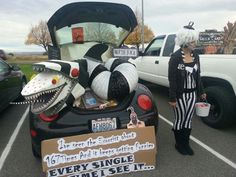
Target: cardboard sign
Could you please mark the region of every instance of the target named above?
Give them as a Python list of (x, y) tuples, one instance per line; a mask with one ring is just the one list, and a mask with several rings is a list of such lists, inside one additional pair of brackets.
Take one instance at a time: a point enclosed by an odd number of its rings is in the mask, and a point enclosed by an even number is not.
[(112, 131), (73, 136), (42, 141), (42, 160), (43, 170), (48, 177), (58, 177), (62, 176), (75, 177), (80, 177), (84, 176), (89, 177), (101, 177), (110, 176), (138, 171), (152, 170), (155, 169), (156, 159), (156, 141), (154, 127), (143, 127), (145, 128), (124, 129)]

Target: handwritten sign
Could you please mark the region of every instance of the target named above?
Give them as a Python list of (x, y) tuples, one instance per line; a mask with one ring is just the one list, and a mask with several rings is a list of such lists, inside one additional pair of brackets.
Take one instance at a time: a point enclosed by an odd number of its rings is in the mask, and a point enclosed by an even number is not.
[(48, 177), (58, 177), (62, 176), (75, 177), (80, 177), (84, 176), (89, 177), (110, 176), (138, 171), (152, 170), (155, 169), (156, 159), (156, 143), (154, 127), (145, 127), (143, 128), (125, 129), (106, 132), (88, 134), (84, 135), (73, 136), (55, 139), (46, 140), (42, 142), (42, 160), (43, 170)]
[(200, 32), (199, 35), (199, 43), (204, 45), (215, 44), (221, 44), (223, 43), (224, 33), (222, 32)]

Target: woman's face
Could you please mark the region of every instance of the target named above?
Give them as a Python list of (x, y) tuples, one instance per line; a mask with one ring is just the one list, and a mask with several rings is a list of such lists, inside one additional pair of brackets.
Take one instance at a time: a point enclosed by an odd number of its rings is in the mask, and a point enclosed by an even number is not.
[(193, 51), (196, 46), (196, 41), (193, 41), (187, 44), (188, 47), (187, 48), (192, 51)]

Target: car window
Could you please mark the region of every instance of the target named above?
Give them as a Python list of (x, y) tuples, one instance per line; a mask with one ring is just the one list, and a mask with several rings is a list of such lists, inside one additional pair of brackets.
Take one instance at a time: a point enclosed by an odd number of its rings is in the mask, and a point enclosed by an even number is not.
[(9, 71), (9, 66), (5, 63), (1, 61), (0, 62), (0, 73), (3, 73)]
[(145, 52), (145, 56), (160, 56), (161, 49), (164, 41), (165, 36), (160, 36), (162, 37), (159, 37), (152, 41), (151, 43), (147, 48)]
[(164, 51), (163, 52), (163, 56), (169, 56), (173, 53), (175, 45), (175, 39), (176, 35), (174, 34), (168, 36), (166, 41), (165, 44)]
[(59, 45), (74, 43), (95, 42), (112, 44), (116, 46), (118, 46), (124, 39), (127, 35), (129, 32), (126, 30), (120, 27), (113, 25), (104, 23), (92, 22), (88, 22), (86, 23), (80, 23), (74, 24), (70, 26), (64, 27), (56, 31), (56, 38)]

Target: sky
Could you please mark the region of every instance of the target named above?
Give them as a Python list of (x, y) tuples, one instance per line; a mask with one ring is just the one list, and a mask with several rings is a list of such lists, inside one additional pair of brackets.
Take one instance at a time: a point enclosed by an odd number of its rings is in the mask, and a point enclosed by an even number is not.
[[(194, 21), (194, 25), (195, 29), (202, 31), (206, 29), (216, 29), (222, 31), (227, 22), (236, 22), (236, 4), (235, 0), (185, 0), (143, 0), (144, 8), (144, 24), (148, 26), (153, 31), (155, 35), (163, 34), (178, 31), (182, 26), (186, 25), (190, 21)], [(57, 10), (64, 5), (73, 2), (79, 2), (80, 0), (75, 1), (71, 0), (0, 0), (0, 49), (4, 49), (8, 52), (26, 52), (43, 51), (43, 48), (33, 45), (26, 45), (24, 44), (31, 27), (37, 25), (40, 20), (48, 20), (55, 12)], [(126, 4), (135, 11), (139, 11), (141, 14), (142, 8), (142, 0), (103, 0), (101, 1)], [(100, 0), (91, 0), (95, 2)], [(85, 1), (92, 1), (90, 0), (82, 0)]]

